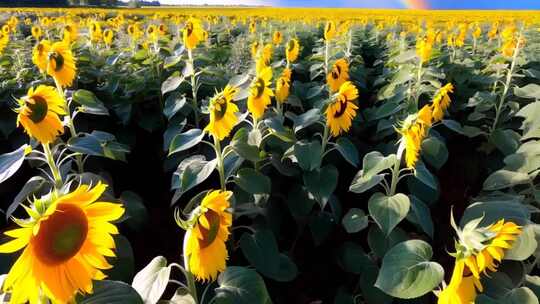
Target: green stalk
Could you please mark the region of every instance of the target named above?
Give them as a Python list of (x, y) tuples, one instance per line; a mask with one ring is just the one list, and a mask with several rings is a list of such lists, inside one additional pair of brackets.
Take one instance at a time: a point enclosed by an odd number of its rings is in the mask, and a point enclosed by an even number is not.
[(391, 171), (392, 171), (392, 177), (390, 189), (390, 193), (388, 193), (389, 196), (393, 196), (395, 194), (399, 178), (399, 174), (401, 162), (401, 158), (404, 150), (404, 146), (403, 141), (401, 141), (396, 154), (396, 161)]
[(191, 49), (188, 49), (188, 64), (190, 64), (192, 69), (191, 81), (192, 93), (192, 105), (194, 113), (195, 125), (198, 129), (199, 127), (199, 117), (197, 99), (197, 95), (196, 80), (194, 63), (192, 51)]
[(55, 192), (61, 188), (63, 184), (63, 183), (59, 168), (57, 167), (51, 150), (48, 143), (42, 143), (42, 145), (46, 159), (48, 165), (51, 171), (53, 179), (55, 184), (54, 183)]
[(224, 191), (226, 190), (225, 176), (224, 167), (224, 160), (223, 156), (219, 139), (215, 136), (213, 136), (214, 142), (214, 146), (216, 154), (216, 157), (218, 161), (217, 167), (220, 179), (220, 182), (221, 190)]
[(490, 130), (490, 136), (496, 128), (499, 121), (502, 108), (504, 104), (505, 99), (511, 84), (512, 78), (513, 73), (516, 65), (517, 59), (520, 49), (520, 43), (522, 35), (520, 32), (516, 46), (513, 53), (512, 62), (507, 74), (505, 84), (498, 104), (496, 107), (496, 115)]
[[(67, 101), (65, 97), (64, 91), (61, 85), (58, 80), (54, 77), (53, 77), (58, 92), (63, 100), (64, 100), (65, 104), (64, 103), (66, 114), (67, 112), (66, 118), (67, 116), (67, 125), (69, 129), (72, 138), (76, 138), (78, 134), (75, 128), (73, 120)], [(78, 173), (81, 174), (84, 172), (83, 165), (82, 156), (80, 155), (76, 155), (76, 162), (78, 170)]]
[(189, 234), (192, 232), (188, 229), (185, 233), (183, 245), (183, 252), (184, 254), (183, 259), (186, 279), (189, 291), (189, 292), (193, 298), (195, 303), (199, 303), (198, 299), (197, 290), (194, 277), (189, 267), (189, 260), (187, 254), (186, 256), (187, 248), (187, 241), (189, 238)]
[(322, 160), (325, 154), (327, 145), (330, 138), (329, 133), (329, 128), (327, 124), (325, 124), (324, 132), (323, 134), (321, 148), (321, 152), (320, 156), (321, 160), (321, 164), (322, 164)]

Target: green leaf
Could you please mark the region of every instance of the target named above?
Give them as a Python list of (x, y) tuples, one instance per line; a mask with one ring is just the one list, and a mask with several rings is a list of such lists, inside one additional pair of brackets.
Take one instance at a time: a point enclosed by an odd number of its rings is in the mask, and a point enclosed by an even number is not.
[(293, 129), (295, 133), (317, 122), (321, 117), (320, 110), (317, 108), (313, 108), (315, 109), (311, 109), (300, 115), (296, 115), (291, 112), (287, 112), (286, 115), (288, 117), (293, 121)]
[(462, 227), (467, 223), (475, 219), (482, 218), (481, 226), (486, 226), (494, 223), (501, 219), (505, 219), (507, 221), (512, 221), (519, 225), (523, 225), (527, 224), (530, 218), (530, 212), (525, 205), (518, 200), (500, 199), (502, 200), (488, 200), (476, 202), (467, 207), (460, 221), (460, 226)]
[(179, 287), (171, 299), (167, 301), (163, 300), (157, 303), (161, 304), (196, 304), (196, 302), (192, 296), (190, 294), (188, 289), (184, 287)]
[(490, 140), (505, 156), (514, 153), (518, 148), (520, 144), (521, 135), (512, 130), (508, 129), (502, 130), (504, 129), (495, 129), (491, 135)]
[(431, 291), (442, 282), (444, 275), (444, 270), (442, 266), (435, 262), (431, 262), (432, 254), (432, 247), (427, 243), (420, 240), (410, 240), (401, 243), (395, 246), (384, 256), (379, 274), (375, 285), (386, 293), (394, 297), (405, 299), (417, 298)]
[(151, 262), (135, 275), (132, 285), (135, 290), (139, 293), (145, 304), (154, 304), (159, 301), (167, 286), (171, 272), (171, 267), (167, 266), (167, 259), (161, 256), (156, 256)]
[(507, 304), (539, 304), (539, 301), (533, 291), (526, 287), (519, 287), (521, 288), (516, 288), (510, 291), (505, 297), (502, 301), (502, 303)]
[(72, 96), (72, 100), (80, 105), (79, 110), (80, 112), (97, 115), (110, 115), (107, 109), (101, 101), (95, 96), (93, 92), (86, 90), (80, 89), (75, 91)]
[(505, 170), (505, 169), (496, 171), (489, 176), (484, 182), (483, 187), (484, 190), (491, 191), (503, 189), (518, 185), (530, 183), (530, 179), (528, 174), (520, 172), (516, 172)]
[(171, 188), (177, 190), (173, 196), (172, 203), (173, 204), (187, 191), (192, 188), (201, 183), (209, 177), (216, 167), (217, 163), (217, 159), (210, 161), (206, 161), (204, 156), (200, 155), (196, 155), (187, 158), (182, 161), (173, 175), (172, 184)]
[(73, 137), (68, 140), (67, 146), (70, 150), (84, 154), (109, 158), (115, 160), (125, 161), (125, 154), (130, 152), (129, 147), (116, 141), (116, 137), (109, 133), (101, 131), (92, 131), (92, 133), (80, 133), (78, 137)]
[(259, 161), (260, 159), (260, 155), (259, 150), (257, 146), (248, 144), (246, 141), (238, 140), (233, 140), (232, 144), (231, 145), (232, 149), (241, 157), (255, 163)]
[(220, 274), (217, 280), (219, 287), (214, 290), (216, 294), (215, 299), (217, 304), (270, 304), (271, 301), (263, 279), (253, 270), (247, 268), (234, 266), (228, 266), (225, 271)]
[(165, 104), (163, 109), (163, 113), (167, 118), (169, 120), (179, 111), (185, 106), (186, 102), (186, 98), (184, 95), (172, 94), (165, 99)]
[(313, 198), (311, 198), (307, 190), (303, 187), (297, 184), (296, 184), (288, 191), (287, 200), (287, 205), (291, 213), (294, 217), (298, 217), (307, 216), (311, 211), (316, 202)]
[(93, 293), (85, 296), (77, 295), (76, 303), (83, 304), (123, 304), (127, 303), (134, 304), (142, 304), (144, 303), (137, 291), (127, 284), (122, 282), (116, 281), (102, 280), (104, 281), (95, 281), (93, 284)]
[(243, 233), (240, 239), (240, 245), (242, 252), (251, 265), (255, 267), (260, 272), (265, 275), (267, 274), (276, 272), (279, 265), (279, 255), (278, 246), (273, 233), (268, 229), (257, 229), (254, 234), (247, 233)]
[(9, 219), (21, 203), (25, 202), (28, 198), (34, 195), (41, 190), (44, 185), (48, 184), (47, 180), (40, 176), (31, 177), (19, 192), (13, 201), (9, 206), (6, 211), (6, 220), (10, 220)]
[(419, 225), (426, 234), (433, 238), (434, 231), (434, 227), (430, 211), (428, 206), (414, 195), (410, 195), (411, 207), (408, 216), (407, 214), (407, 219), (412, 222)]
[(315, 198), (320, 204), (323, 210), (331, 195), (337, 187), (338, 177), (338, 170), (334, 166), (330, 165), (326, 165), (325, 167), (318, 169), (312, 171), (304, 172), (303, 177), (304, 184), (306, 188)]
[(162, 95), (164, 95), (169, 92), (175, 90), (184, 80), (184, 76), (179, 76), (175, 74), (173, 74), (167, 78), (162, 84), (161, 87), (161, 91)]
[(375, 266), (374, 262), (371, 259), (365, 252), (361, 246), (353, 242), (347, 241), (340, 248), (337, 255), (337, 261), (340, 267), (344, 270), (348, 272), (356, 274), (360, 274)]
[(116, 257), (110, 261), (113, 266), (113, 268), (104, 271), (107, 276), (109, 280), (120, 281), (126, 282), (132, 279), (134, 275), (135, 269), (134, 256), (133, 249), (128, 239), (122, 235), (119, 234), (114, 236), (115, 245), (116, 247), (115, 251)]
[(345, 215), (342, 220), (342, 224), (345, 229), (348, 233), (356, 233), (368, 227), (368, 218), (365, 214), (363, 210), (356, 208), (351, 208)]
[(263, 174), (250, 168), (243, 168), (238, 171), (235, 179), (235, 183), (246, 192), (253, 194), (270, 193), (271, 189), (271, 182), (269, 178)]
[(540, 277), (538, 276), (526, 275), (525, 277), (524, 286), (532, 290), (537, 297), (540, 297)]
[(125, 212), (124, 217), (126, 217), (125, 224), (134, 231), (140, 231), (148, 218), (148, 213), (146, 208), (143, 202), (141, 197), (135, 193), (131, 191), (125, 191), (121, 194), (120, 198), (125, 208)]
[(358, 151), (356, 147), (350, 140), (345, 137), (340, 137), (336, 142), (336, 148), (347, 161), (351, 164), (356, 167), (357, 166), (359, 162), (359, 158)]
[(536, 84), (530, 83), (526, 85), (520, 88), (521, 87), (515, 87), (514, 90), (514, 95), (524, 98), (540, 99), (540, 85)]
[(533, 255), (537, 249), (538, 244), (535, 237), (534, 224), (530, 224), (524, 226), (521, 233), (516, 240), (512, 242), (512, 247), (505, 252), (504, 259), (507, 260), (523, 261)]
[(410, 200), (406, 195), (399, 193), (392, 196), (387, 196), (379, 192), (372, 195), (368, 202), (368, 208), (370, 214), (386, 236), (388, 236), (398, 223), (402, 221), (406, 217), (410, 207)]
[(171, 142), (169, 149), (169, 156), (172, 154), (189, 149), (201, 142), (205, 134), (201, 129), (197, 129), (193, 128), (183, 133), (176, 135)]
[(389, 236), (385, 236), (384, 234), (378, 226), (379, 225), (372, 225), (369, 230), (368, 235), (368, 242), (369, 246), (373, 252), (377, 257), (382, 258), (387, 251), (395, 245), (408, 239), (407, 234), (403, 230), (398, 227), (391, 232)]
[(381, 153), (377, 151), (373, 151), (365, 155), (363, 159), (363, 168), (357, 173), (352, 182), (350, 186), (349, 191), (356, 193), (360, 193), (364, 192), (377, 185), (384, 179), (384, 174), (377, 174), (390, 168), (395, 164), (396, 160), (395, 154), (392, 154), (386, 157), (384, 157)]
[(362, 294), (367, 304), (389, 304), (393, 302), (393, 298), (374, 286), (379, 272), (378, 266), (374, 266), (369, 268), (362, 272), (360, 279), (360, 286)]
[(423, 141), (421, 146), (422, 156), (426, 161), (437, 169), (440, 169), (446, 162), (448, 158), (448, 151), (445, 144), (437, 138), (433, 137), (429, 137)]
[(429, 187), (434, 190), (438, 190), (438, 186), (436, 178), (425, 166), (422, 162), (418, 162), (416, 165), (415, 170), (414, 177)]
[(322, 148), (320, 142), (316, 140), (310, 142), (303, 140), (298, 142), (294, 146), (294, 154), (297, 160), (299, 165), (302, 169), (306, 171), (310, 171), (319, 168), (321, 163), (321, 150)]
[(336, 222), (334, 218), (331, 213), (326, 211), (321, 211), (323, 212), (319, 212), (311, 217), (309, 222), (309, 226), (315, 245), (318, 246), (320, 245), (329, 237), (335, 226)]
[(464, 134), (463, 129), (460, 123), (454, 120), (447, 120), (443, 119), (442, 122), (443, 126), (444, 125), (451, 130), (455, 132), (460, 134)]
[(12, 152), (7, 153), (0, 155), (0, 184), (6, 180), (18, 171), (22, 164), (25, 158), (25, 149), (29, 146), (25, 144), (20, 147), (16, 150)]

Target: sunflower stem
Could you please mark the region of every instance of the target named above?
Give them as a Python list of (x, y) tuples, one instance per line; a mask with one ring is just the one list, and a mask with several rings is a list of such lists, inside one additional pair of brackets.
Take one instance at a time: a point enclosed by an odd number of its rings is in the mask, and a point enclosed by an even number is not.
[(195, 303), (199, 303), (198, 299), (197, 290), (194, 277), (192, 273), (189, 268), (189, 261), (186, 254), (186, 248), (187, 238), (185, 238), (184, 241), (184, 264), (186, 279), (188, 287), (189, 292), (193, 298)]
[(320, 163), (322, 164), (322, 161), (326, 153), (326, 147), (330, 138), (329, 133), (329, 128), (327, 124), (325, 124), (323, 136), (322, 138), (321, 151), (320, 157), (321, 161)]
[(516, 45), (513, 53), (512, 62), (510, 68), (507, 73), (503, 91), (501, 95), (500, 100), (495, 110), (496, 110), (495, 118), (491, 127), (490, 132), (490, 137), (497, 127), (505, 100), (507, 94), (511, 84), (512, 78), (513, 73), (517, 62), (517, 58), (520, 50), (520, 46), (522, 34), (520, 31)]
[(193, 57), (192, 50), (188, 48), (188, 64), (190, 65), (191, 69), (191, 76), (192, 98), (192, 105), (194, 113), (195, 124), (196, 128), (199, 128), (199, 117), (197, 101), (197, 90), (195, 70)]
[(222, 152), (221, 145), (219, 139), (215, 136), (213, 136), (216, 155), (218, 162), (217, 166), (220, 179), (220, 182), (221, 190), (224, 191), (226, 190), (225, 176), (224, 167), (224, 158)]
[(402, 140), (399, 145), (396, 155), (396, 161), (391, 171), (392, 171), (392, 178), (390, 188), (390, 192), (389, 190), (388, 196), (392, 196), (396, 193), (397, 186), (399, 179), (400, 167), (401, 163), (401, 159), (404, 149), (404, 141)]
[(43, 148), (45, 156), (46, 156), (46, 161), (51, 170), (52, 176), (54, 180), (54, 184), (55, 192), (62, 187), (63, 183), (59, 168), (57, 167), (51, 150), (48, 143), (42, 143)]
[[(70, 134), (72, 138), (76, 138), (78, 134), (75, 128), (74, 124), (69, 107), (69, 106), (65, 97), (64, 91), (61, 85), (57, 79), (57, 78), (53, 77), (58, 92), (65, 103), (65, 107), (66, 113), (69, 115), (66, 115), (67, 119), (67, 124), (69, 131), (70, 129)], [(75, 156), (78, 172), (80, 174), (84, 173), (83, 165), (82, 156), (80, 155)]]

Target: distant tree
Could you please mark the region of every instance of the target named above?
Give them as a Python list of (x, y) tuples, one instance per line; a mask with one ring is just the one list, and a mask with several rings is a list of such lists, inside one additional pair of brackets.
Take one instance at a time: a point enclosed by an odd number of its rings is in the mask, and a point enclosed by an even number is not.
[(130, 0), (128, 4), (128, 7), (133, 8), (139, 8), (141, 5), (139, 0)]
[(0, 0), (0, 6), (3, 7), (65, 7), (69, 5), (68, 1), (66, 0)]

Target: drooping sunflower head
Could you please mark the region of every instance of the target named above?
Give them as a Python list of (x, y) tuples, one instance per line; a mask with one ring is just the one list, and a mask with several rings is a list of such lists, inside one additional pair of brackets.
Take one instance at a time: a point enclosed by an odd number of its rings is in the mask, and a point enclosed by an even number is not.
[(284, 103), (287, 99), (290, 93), (290, 85), (292, 72), (289, 68), (285, 68), (287, 69), (284, 69), (281, 75), (278, 79), (276, 83), (276, 100), (280, 103)]
[(225, 270), (228, 257), (228, 253), (225, 243), (228, 240), (232, 223), (232, 214), (227, 210), (230, 206), (230, 200), (233, 192), (227, 191), (214, 190), (208, 192), (201, 202), (200, 206), (193, 211), (191, 215), (190, 221), (192, 225), (186, 232), (184, 239), (184, 258), (187, 263), (189, 270), (198, 280), (205, 281), (214, 281), (220, 271)]
[(266, 109), (271, 102), (271, 96), (275, 96), (270, 88), (269, 88), (272, 76), (272, 71), (270, 67), (265, 67), (259, 71), (251, 84), (250, 89), (250, 93), (247, 100), (248, 109), (256, 120), (262, 117)]
[(352, 125), (352, 121), (356, 115), (356, 111), (358, 107), (354, 102), (358, 97), (358, 91), (352, 82), (348, 81), (342, 84), (338, 92), (333, 99), (333, 100), (328, 106), (326, 110), (326, 122), (330, 129), (332, 136), (336, 137), (343, 133), (348, 131)]
[(297, 39), (292, 39), (288, 41), (286, 48), (286, 58), (289, 63), (295, 62), (297, 60), (300, 50), (300, 45)]
[(424, 63), (428, 62), (431, 58), (432, 57), (433, 43), (429, 38), (428, 36), (426, 36), (418, 38), (416, 45), (416, 49), (417, 55), (422, 63)]
[(69, 46), (69, 45), (64, 42), (55, 42), (49, 49), (47, 65), (47, 73), (55, 79), (62, 87), (66, 87), (71, 86), (76, 75), (76, 70), (75, 59)]
[(211, 134), (219, 140), (222, 140), (228, 136), (238, 121), (236, 114), (239, 110), (236, 104), (235, 105), (232, 101), (239, 89), (227, 85), (223, 91), (216, 94), (210, 101), (209, 107), (210, 117), (209, 123), (204, 130)]
[(110, 29), (106, 29), (103, 34), (103, 39), (105, 44), (109, 46), (112, 44), (114, 38), (114, 34), (112, 30)]
[(191, 18), (187, 20), (187, 21), (183, 30), (182, 30), (184, 46), (188, 49), (194, 49), (200, 42), (204, 40), (204, 30), (200, 20), (195, 18)]
[(432, 118), (433, 116), (433, 122), (437, 122), (442, 120), (444, 116), (445, 111), (451, 105), (451, 100), (449, 94), (454, 92), (453, 84), (449, 83), (444, 86), (440, 88), (434, 97), (432, 103), (433, 112)]
[(279, 31), (275, 31), (273, 34), (273, 39), (272, 39), (274, 44), (277, 45), (281, 44), (283, 37), (282, 38), (282, 33)]
[(327, 76), (327, 83), (331, 91), (331, 92), (335, 92), (339, 90), (342, 84), (349, 80), (349, 66), (348, 61), (344, 58), (338, 60), (334, 63), (330, 72)]
[(464, 260), (460, 259), (456, 259), (450, 282), (443, 291), (438, 294), (438, 304), (459, 304), (474, 303), (477, 295), (477, 291), (482, 292), (483, 288), (479, 278), (475, 277), (466, 266)]
[(90, 38), (92, 42), (100, 42), (102, 39), (102, 33), (101, 24), (97, 21), (92, 21), (89, 26)]
[(430, 124), (428, 124), (426, 120), (428, 120), (427, 115), (428, 113), (426, 109), (419, 114), (415, 114), (409, 115), (401, 124), (401, 128), (397, 131), (402, 135), (401, 140), (405, 149), (405, 156), (406, 166), (411, 169), (414, 169), (417, 162), (420, 156), (421, 145), (427, 134)]
[(105, 202), (96, 202), (105, 191), (106, 185), (99, 183), (94, 187), (82, 185), (72, 192), (54, 196), (50, 194), (35, 200), (30, 207), (25, 207), (30, 219), (14, 221), (21, 227), (4, 233), (14, 239), (0, 246), (0, 253), (11, 253), (25, 249), (11, 268), (4, 282), (3, 291), (11, 293), (11, 303), (40, 303), (43, 295), (55, 303), (70, 303), (77, 293), (93, 293), (93, 280), (103, 280), (106, 276), (101, 270), (112, 268), (105, 257), (114, 257), (115, 242), (111, 235), (118, 234), (118, 229), (111, 222), (120, 218), (124, 212), (122, 205)]
[(76, 24), (74, 23), (69, 23), (65, 25), (63, 31), (63, 41), (67, 43), (67, 44), (71, 44), (73, 42), (77, 40), (78, 36), (78, 28)]
[(324, 38), (326, 41), (330, 41), (331, 40), (336, 36), (337, 32), (335, 22), (331, 21), (328, 21), (325, 26), (324, 31)]
[(38, 67), (41, 72), (46, 72), (47, 69), (48, 55), (51, 45), (49, 41), (47, 40), (42, 40), (34, 47), (32, 55), (32, 60), (34, 64)]
[(31, 27), (31, 33), (34, 39), (39, 40), (41, 38), (42, 34), (42, 30), (40, 26), (36, 25)]
[(17, 119), (17, 126), (21, 125), (29, 136), (34, 138), (40, 142), (46, 144), (54, 141), (56, 137), (63, 133), (64, 129), (59, 116), (66, 115), (65, 106), (65, 102), (54, 87), (41, 85), (36, 88), (30, 88), (26, 96), (18, 100), (19, 106), (16, 110), (18, 114)]

